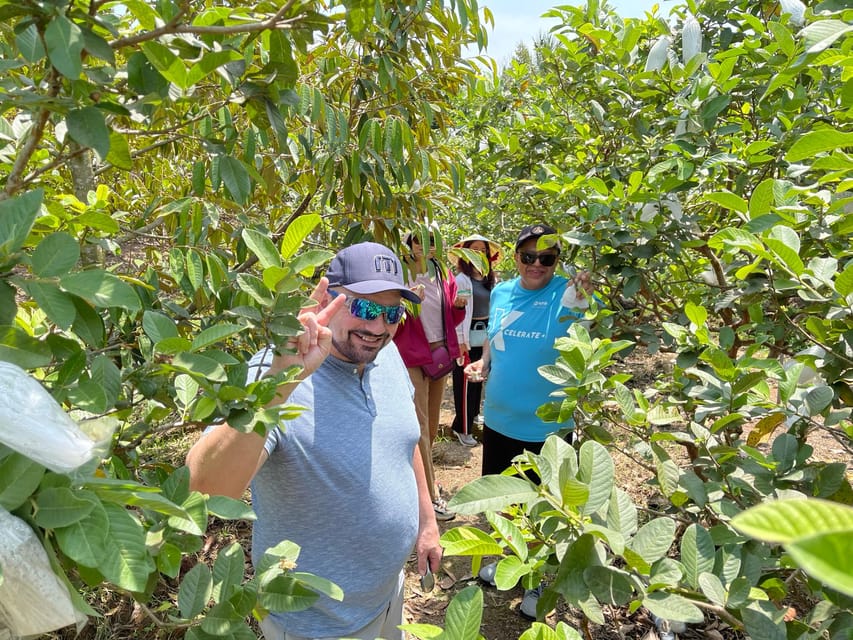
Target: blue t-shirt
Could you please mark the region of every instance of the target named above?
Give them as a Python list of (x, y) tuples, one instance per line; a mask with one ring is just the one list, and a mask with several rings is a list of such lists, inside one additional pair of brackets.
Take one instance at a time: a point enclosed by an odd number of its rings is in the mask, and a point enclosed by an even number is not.
[[(323, 596), (308, 610), (273, 615), (287, 632), (306, 637), (344, 637), (368, 624), (387, 607), (397, 587), (400, 573), (414, 547), (419, 525), (418, 495), (412, 458), (420, 436), (410, 379), (395, 345), (391, 341), (359, 377), (355, 366), (331, 356), (294, 391), (287, 402), (308, 408), (298, 417), (271, 431), (265, 446), (270, 456), (252, 481), (252, 502), (258, 518), (253, 527), (252, 557), (256, 567), (265, 550), (287, 539), (302, 546), (295, 571), (308, 572), (335, 582), (345, 592), (342, 603)], [(272, 362), (271, 349), (253, 357), (249, 374), (252, 380)]]
[(563, 276), (554, 276), (546, 286), (537, 290), (528, 290), (521, 287), (519, 278), (497, 284), (491, 293), (489, 328), (490, 369), (485, 391), (484, 412), (485, 423), (491, 429), (507, 437), (528, 442), (543, 442), (549, 434), (572, 424), (571, 420), (565, 423), (545, 423), (535, 414), (538, 408), (552, 399), (548, 395), (561, 388), (539, 375), (539, 366), (555, 364), (557, 354), (554, 345), (556, 339), (566, 335), (572, 323), (583, 317), (583, 311), (562, 306), (568, 282)]

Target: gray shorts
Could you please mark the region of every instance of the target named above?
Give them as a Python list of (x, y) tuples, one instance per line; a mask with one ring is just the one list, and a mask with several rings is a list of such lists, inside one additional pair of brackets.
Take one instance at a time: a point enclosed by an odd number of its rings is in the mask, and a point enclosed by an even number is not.
[[(406, 634), (398, 628), (402, 623), (404, 584), (404, 572), (401, 570), (397, 590), (387, 608), (369, 624), (347, 636), (348, 639), (359, 640), (374, 640), (379, 637), (388, 640), (405, 640)], [(272, 616), (268, 616), (259, 623), (265, 640), (341, 640), (337, 637), (313, 637), (309, 638), (292, 634), (283, 629)]]

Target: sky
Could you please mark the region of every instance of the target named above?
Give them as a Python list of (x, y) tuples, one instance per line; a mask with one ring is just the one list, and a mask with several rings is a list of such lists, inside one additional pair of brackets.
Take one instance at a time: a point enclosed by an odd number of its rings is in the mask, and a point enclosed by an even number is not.
[[(540, 32), (546, 32), (558, 22), (554, 19), (539, 18), (541, 15), (553, 7), (563, 5), (585, 5), (585, 0), (479, 0), (480, 7), (487, 6), (493, 13), (495, 20), (494, 29), (489, 31), (489, 45), (486, 53), (495, 59), (499, 66), (509, 61), (518, 43), (523, 42), (529, 45)], [(609, 4), (623, 17), (643, 17), (655, 4), (659, 5), (658, 14), (667, 17), (671, 8), (679, 4), (686, 4), (681, 0), (609, 0)], [(476, 55), (476, 51), (471, 51), (470, 55)]]

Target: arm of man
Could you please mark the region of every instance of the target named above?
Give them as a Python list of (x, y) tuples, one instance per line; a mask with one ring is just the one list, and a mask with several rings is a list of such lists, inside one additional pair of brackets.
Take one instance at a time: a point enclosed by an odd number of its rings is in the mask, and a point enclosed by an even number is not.
[[(203, 435), (190, 450), (185, 461), (190, 471), (190, 489), (213, 495), (223, 495), (240, 499), (254, 476), (267, 457), (264, 447), (265, 439), (255, 433), (243, 433), (224, 424)], [(302, 366), (299, 381), (305, 378), (318, 368), (329, 354), (331, 349), (331, 332), (328, 326), (329, 321), (345, 302), (345, 295), (331, 300), (327, 293), (328, 279), (322, 278), (310, 297), (318, 304), (303, 310), (298, 317), (304, 332), (288, 341), (289, 352), (276, 355), (266, 375), (274, 375), (293, 365)], [(276, 395), (269, 406), (284, 404), (299, 382), (280, 386)]]
[(416, 548), (418, 571), (420, 575), (424, 575), (428, 565), (434, 574), (438, 571), (443, 552), (439, 542), (439, 530), (435, 517), (435, 513), (431, 499), (422, 459), (419, 449), (416, 445), (413, 456), (413, 467), (417, 485), (419, 501), (419, 529), (416, 544)]

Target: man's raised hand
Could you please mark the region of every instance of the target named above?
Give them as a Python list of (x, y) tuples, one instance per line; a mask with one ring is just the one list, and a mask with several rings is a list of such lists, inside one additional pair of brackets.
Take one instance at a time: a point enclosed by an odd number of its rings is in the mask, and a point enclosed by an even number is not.
[(289, 339), (284, 349), (276, 354), (269, 373), (277, 373), (291, 366), (298, 365), (304, 369), (298, 378), (303, 379), (315, 371), (330, 354), (332, 343), (332, 332), (328, 325), (331, 319), (346, 302), (346, 297), (342, 295), (332, 298), (328, 292), (328, 278), (322, 277), (310, 297), (316, 304), (303, 308), (297, 317), (303, 328), (302, 333)]

